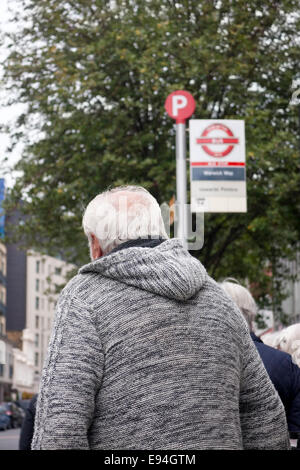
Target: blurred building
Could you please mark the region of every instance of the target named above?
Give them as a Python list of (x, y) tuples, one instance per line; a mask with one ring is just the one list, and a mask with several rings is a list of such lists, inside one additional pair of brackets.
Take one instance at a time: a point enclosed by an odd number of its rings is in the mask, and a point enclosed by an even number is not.
[(3, 239), (4, 235), (5, 220), (5, 216), (2, 207), (1, 207), (5, 197), (5, 182), (4, 178), (0, 178), (0, 239)]
[[(8, 252), (8, 266), (9, 280), (8, 285), (7, 326), (7, 335), (15, 345), (14, 354), (14, 373), (13, 388), (21, 394), (28, 394), (38, 392), (42, 369), (47, 353), (55, 312), (55, 308), (58, 295), (66, 283), (67, 275), (74, 267), (61, 259), (37, 253), (33, 251), (23, 252), (17, 247), (10, 246)], [(18, 264), (22, 273), (17, 269)]]
[(22, 344), (22, 349), (14, 348), (13, 351), (13, 361), (14, 365), (13, 382), (13, 390), (18, 392), (19, 398), (25, 398), (24, 393), (27, 397), (33, 394), (35, 382), (34, 381), (34, 333), (27, 329), (24, 329), (21, 336)]
[(6, 247), (7, 270), (6, 275), (6, 335), (13, 346), (13, 361), (14, 365), (13, 388), (18, 391), (19, 395), (24, 394), (28, 395), (38, 391), (41, 373), (46, 355), (54, 317), (56, 300), (60, 291), (65, 284), (67, 272), (74, 268), (61, 259), (24, 250), (21, 243), (13, 241), (14, 228), (20, 224), (24, 223), (25, 217), (21, 212), (16, 210), (7, 215), (5, 221), (5, 230), (10, 241)]
[(2, 205), (3, 199), (4, 201), (5, 182), (3, 178), (0, 178), (0, 335), (3, 335), (5, 330), (6, 305), (6, 254), (7, 254), (5, 245), (1, 241), (4, 237), (4, 227), (5, 219), (3, 214)]
[(5, 399), (9, 398), (11, 392), (13, 379), (13, 345), (6, 336), (6, 247), (0, 240), (0, 403)]
[(37, 393), (42, 369), (47, 353), (54, 317), (57, 298), (60, 292), (66, 283), (68, 273), (75, 267), (62, 260), (54, 257), (38, 254), (34, 252), (27, 252), (27, 259), (26, 282), (26, 329), (33, 334), (34, 343), (33, 347), (34, 357), (34, 391)]
[(11, 399), (10, 398), (13, 385), (13, 375), (14, 371), (13, 364), (13, 344), (9, 341), (5, 335), (0, 335), (0, 402)]
[[(20, 243), (9, 242), (6, 246), (7, 250), (7, 297), (6, 322), (7, 336), (13, 341), (17, 347), (21, 347), (22, 341), (22, 332), (26, 327), (26, 284), (27, 262), (27, 255)], [(6, 231), (9, 238), (12, 238), (12, 234), (15, 226), (22, 222), (23, 218), (19, 211), (15, 211), (6, 216)]]
[(282, 302), (282, 309), (284, 313), (288, 315), (288, 319), (289, 325), (300, 322), (300, 250), (298, 250), (296, 259), (292, 261), (287, 261), (285, 265), (292, 279), (286, 283), (286, 290), (288, 294), (287, 298)]
[(6, 326), (6, 248), (4, 244), (0, 242), (0, 335), (4, 335), (5, 334)]

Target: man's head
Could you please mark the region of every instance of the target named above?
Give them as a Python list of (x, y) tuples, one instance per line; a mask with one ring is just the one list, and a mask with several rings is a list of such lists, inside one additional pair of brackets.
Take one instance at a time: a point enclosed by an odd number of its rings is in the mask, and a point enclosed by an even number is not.
[(88, 205), (84, 213), (82, 222), (84, 231), (89, 241), (91, 259), (94, 260), (108, 253), (120, 244), (132, 239), (145, 238), (156, 238), (160, 237), (164, 238), (168, 238), (165, 230), (160, 208), (156, 200), (148, 191), (141, 187), (135, 186), (122, 186), (104, 192), (96, 196)]
[(253, 331), (253, 322), (256, 316), (257, 312), (257, 307), (254, 299), (250, 293), (246, 288), (242, 286), (234, 280), (232, 280), (236, 282), (231, 282), (231, 280), (226, 280), (220, 284), (223, 289), (235, 303), (241, 311), (247, 322), (250, 331)]

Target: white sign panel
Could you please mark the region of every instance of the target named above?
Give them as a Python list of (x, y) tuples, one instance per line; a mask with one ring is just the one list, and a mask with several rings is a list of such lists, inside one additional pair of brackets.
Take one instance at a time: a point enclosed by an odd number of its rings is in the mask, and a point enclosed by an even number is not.
[(245, 133), (243, 120), (190, 120), (190, 166), (191, 188), (191, 212), (247, 212), (245, 152)]

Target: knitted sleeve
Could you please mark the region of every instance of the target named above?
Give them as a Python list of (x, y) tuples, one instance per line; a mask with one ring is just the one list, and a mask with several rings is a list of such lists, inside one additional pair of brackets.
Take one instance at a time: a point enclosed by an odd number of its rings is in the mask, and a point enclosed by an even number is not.
[(240, 393), (240, 417), (244, 449), (290, 449), (290, 444), (284, 407), (271, 381), (248, 331), (244, 331), (243, 338), (243, 354)]
[(99, 336), (97, 333), (93, 319), (93, 313), (83, 301), (70, 293), (62, 292), (57, 305), (55, 321), (46, 361), (44, 367), (39, 392), (35, 422), (35, 429), (32, 444), (32, 450), (49, 449), (89, 449), (88, 430), (93, 418), (95, 397), (100, 387), (101, 383), (104, 364), (104, 355)]

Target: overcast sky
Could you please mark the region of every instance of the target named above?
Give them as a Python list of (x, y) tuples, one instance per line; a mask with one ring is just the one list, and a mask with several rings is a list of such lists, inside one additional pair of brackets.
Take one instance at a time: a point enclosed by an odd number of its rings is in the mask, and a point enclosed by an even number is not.
[[(4, 91), (1, 85), (0, 94), (0, 121), (1, 125), (11, 122), (17, 117), (24, 108), (21, 104), (8, 107), (3, 107), (3, 101), (7, 98), (7, 94)], [(0, 27), (1, 33), (3, 33), (14, 30), (16, 26), (9, 23), (10, 14), (8, 8), (9, 3), (10, 9), (14, 8), (16, 4), (15, 0), (0, 0)], [(5, 158), (6, 149), (9, 144), (9, 136), (3, 133), (0, 133), (0, 162), (4, 156)], [(11, 168), (19, 158), (23, 147), (19, 144), (13, 153), (9, 154), (9, 164)], [(3, 167), (0, 167), (0, 177), (5, 177), (7, 186), (11, 186), (13, 183), (13, 178), (10, 176), (4, 175), (4, 171)], [(0, 60), (2, 61), (7, 56), (7, 50), (4, 46), (0, 51)], [(0, 64), (0, 78), (2, 75), (2, 69)]]

